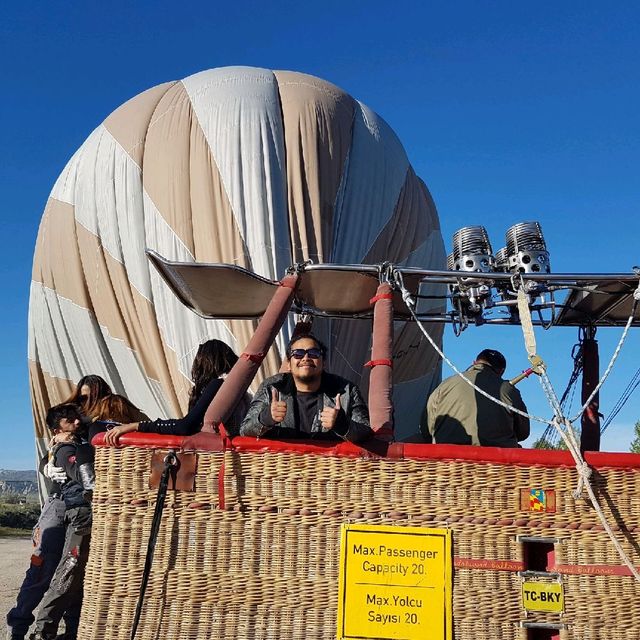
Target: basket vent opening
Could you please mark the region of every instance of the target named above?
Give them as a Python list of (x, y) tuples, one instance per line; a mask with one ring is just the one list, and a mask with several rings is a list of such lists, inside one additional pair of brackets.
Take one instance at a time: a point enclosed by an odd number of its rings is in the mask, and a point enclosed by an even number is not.
[(555, 546), (553, 542), (545, 540), (523, 539), (521, 542), (523, 546), (523, 559), (525, 571), (550, 572), (554, 570), (555, 564)]
[(527, 640), (560, 640), (560, 630), (556, 628), (527, 628)]

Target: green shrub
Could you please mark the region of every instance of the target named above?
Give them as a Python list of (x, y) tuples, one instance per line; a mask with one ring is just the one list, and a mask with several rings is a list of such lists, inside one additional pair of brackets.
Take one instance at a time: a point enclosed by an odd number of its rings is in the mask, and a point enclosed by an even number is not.
[(17, 529), (31, 529), (36, 523), (40, 513), (40, 509), (39, 505), (29, 504), (22, 505), (10, 504), (0, 504), (0, 527), (5, 527)]

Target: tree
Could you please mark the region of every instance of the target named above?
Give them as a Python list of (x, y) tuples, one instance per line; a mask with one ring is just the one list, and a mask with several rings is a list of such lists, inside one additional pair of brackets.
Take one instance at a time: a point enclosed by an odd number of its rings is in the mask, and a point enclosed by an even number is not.
[(635, 437), (630, 446), (630, 451), (634, 453), (640, 453), (640, 420), (636, 422), (634, 427)]
[(541, 436), (533, 443), (532, 448), (537, 449), (555, 449), (556, 447), (551, 443), (543, 436)]
[(545, 438), (543, 434), (533, 443), (532, 448), (536, 449), (555, 450), (567, 450), (567, 447), (564, 441), (560, 438), (554, 443)]

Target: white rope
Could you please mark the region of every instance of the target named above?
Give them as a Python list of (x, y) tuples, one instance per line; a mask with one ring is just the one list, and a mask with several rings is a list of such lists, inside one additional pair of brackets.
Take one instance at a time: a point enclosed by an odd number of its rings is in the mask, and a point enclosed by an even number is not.
[(410, 293), (405, 287), (400, 273), (396, 271), (396, 283), (400, 288), (403, 300), (407, 307), (416, 324), (438, 354), (457, 375), (476, 391), (488, 399), (511, 412), (516, 413), (527, 418), (544, 424), (551, 425), (552, 421), (527, 413), (507, 404), (492, 396), (476, 385), (463, 374), (444, 353), (422, 325), (413, 308), (415, 304), (411, 297)]
[[(607, 521), (606, 517), (599, 504), (591, 483), (590, 484), (589, 480), (586, 476), (584, 484), (589, 495), (590, 500), (600, 519), (605, 530), (608, 534), (614, 545), (621, 559), (628, 568), (637, 581), (640, 582), (640, 574), (622, 547), (609, 524)], [(589, 467), (584, 463), (587, 468)]]
[[(605, 530), (609, 536), (621, 560), (628, 568), (637, 581), (640, 582), (640, 574), (624, 550), (609, 524), (605, 515), (598, 501), (590, 481), (592, 470), (583, 457), (572, 422), (564, 417), (560, 403), (546, 372), (546, 368), (542, 368), (540, 374), (541, 384), (546, 396), (555, 415), (552, 423), (564, 441), (575, 462), (578, 478), (578, 483), (573, 495), (575, 499), (581, 498), (583, 489), (587, 491), (591, 502)], [(526, 345), (528, 350), (533, 348), (533, 353), (529, 351), (529, 359), (540, 358), (535, 352), (535, 340), (529, 307), (521, 304), (520, 292), (518, 297), (521, 324)], [(613, 356), (617, 357), (631, 322), (635, 314), (636, 301), (633, 306), (631, 314), (618, 348)], [(613, 364), (613, 358), (607, 373)], [(607, 377), (603, 376), (602, 383)]]
[[(403, 300), (415, 322), (437, 353), (457, 375), (487, 399), (509, 410), (531, 419), (554, 426), (565, 443), (574, 460), (578, 477), (578, 485), (573, 495), (575, 499), (581, 498), (583, 487), (587, 490), (590, 500), (605, 530), (609, 536), (620, 558), (638, 582), (640, 582), (640, 574), (624, 550), (609, 524), (596, 496), (590, 481), (592, 470), (582, 455), (575, 431), (572, 425), (576, 418), (570, 421), (563, 416), (562, 409), (544, 366), (540, 370), (541, 385), (555, 415), (551, 421), (523, 412), (502, 402), (485, 392), (464, 376), (448, 358), (422, 325), (414, 310), (414, 302), (409, 291), (405, 287), (400, 273), (396, 272), (396, 283), (400, 288)], [(523, 333), (530, 360), (537, 359), (535, 337), (528, 304), (524, 307), (519, 304)], [(640, 297), (640, 283), (634, 295), (634, 305), (621, 339), (608, 368), (599, 384), (581, 410), (577, 417), (581, 415), (606, 379), (618, 355), (635, 314), (636, 305)], [(519, 292), (519, 303), (521, 297)]]
[(579, 478), (578, 488), (573, 495), (575, 499), (580, 499), (583, 486), (588, 493), (590, 501), (600, 520), (605, 530), (612, 542), (620, 558), (630, 571), (636, 580), (640, 583), (640, 574), (635, 566), (622, 547), (614, 532), (609, 524), (605, 515), (598, 501), (590, 481), (592, 470), (582, 456), (574, 436), (572, 439), (569, 435), (575, 433), (570, 422), (564, 419), (564, 425), (567, 430), (566, 432), (560, 425), (559, 421), (554, 421), (554, 425), (567, 445), (568, 448), (574, 458)]
[[(555, 414), (552, 424), (559, 434), (574, 459), (578, 473), (578, 484), (573, 494), (575, 499), (581, 498), (585, 478), (589, 478), (591, 474), (591, 470), (583, 459), (576, 433), (571, 423), (566, 420), (563, 415), (561, 406), (554, 389), (545, 371), (541, 373), (541, 384), (544, 392)], [(564, 424), (564, 429), (560, 426)]]

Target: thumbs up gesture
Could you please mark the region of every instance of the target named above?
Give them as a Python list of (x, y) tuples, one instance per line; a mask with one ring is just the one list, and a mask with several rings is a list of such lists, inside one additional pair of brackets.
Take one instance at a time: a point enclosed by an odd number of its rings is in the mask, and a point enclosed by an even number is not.
[(338, 416), (341, 410), (341, 399), (340, 394), (337, 394), (335, 400), (335, 406), (333, 407), (325, 406), (320, 414), (320, 420), (322, 425), (323, 431), (330, 431), (335, 427)]
[(281, 423), (284, 419), (286, 415), (287, 411), (287, 406), (285, 401), (280, 400), (280, 393), (276, 389), (272, 387), (271, 390), (271, 417), (275, 423)]

